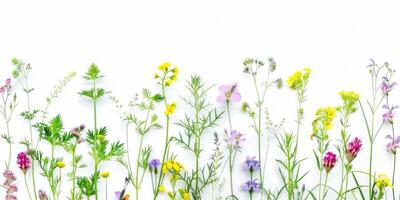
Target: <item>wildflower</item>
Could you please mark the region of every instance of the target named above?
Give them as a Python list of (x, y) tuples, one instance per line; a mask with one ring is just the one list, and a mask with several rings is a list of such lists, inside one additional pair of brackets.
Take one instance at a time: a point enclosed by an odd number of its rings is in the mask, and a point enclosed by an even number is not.
[(65, 167), (65, 163), (62, 161), (57, 161), (56, 166), (59, 168), (64, 168)]
[(100, 176), (103, 178), (108, 178), (110, 174), (110, 172), (108, 171), (102, 171), (104, 172), (100, 172)]
[(178, 67), (174, 67), (172, 70), (173, 75), (177, 76), (176, 75), (180, 72), (179, 71)]
[(235, 130), (233, 130), (230, 135), (227, 139), (226, 141), (228, 145), (228, 146), (233, 147), (237, 149), (241, 148), (240, 147), (240, 143), (244, 142), (246, 139), (242, 136), (244, 136), (243, 134)]
[(6, 190), (6, 200), (12, 200), (17, 199), (14, 193), (18, 191), (18, 190), (17, 186), (14, 183), (16, 179), (16, 178), (11, 170), (5, 170), (3, 173), (3, 175), (6, 179), (4, 183), (3, 182), (3, 186)]
[(244, 191), (251, 193), (255, 192), (259, 192), (260, 190), (260, 183), (259, 183), (254, 180), (255, 181), (248, 181), (243, 184), (242, 183), (241, 189)]
[(359, 152), (360, 152), (362, 145), (362, 141), (357, 137), (355, 137), (352, 141), (347, 144), (346, 153), (346, 157), (349, 163), (353, 161), (356, 157)]
[(158, 159), (152, 159), (149, 164), (149, 167), (151, 171), (155, 171), (155, 173), (157, 173), (157, 169), (161, 164), (160, 160)]
[(156, 74), (155, 72), (154, 77), (156, 79), (160, 77), (157, 73)]
[(392, 135), (387, 135), (385, 138), (389, 139), (391, 141), (387, 144), (386, 148), (388, 152), (393, 152), (391, 153), (396, 154), (396, 149), (400, 147), (400, 134), (399, 137), (398, 135), (396, 139), (391, 136)]
[(309, 76), (311, 73), (311, 69), (307, 67), (302, 70), (304, 71), (298, 71), (294, 72), (291, 76), (289, 76), (286, 82), (289, 88), (294, 90), (298, 90), (302, 88), (307, 83)]
[(17, 163), (19, 167), (24, 173), (25, 175), (27, 171), (30, 167), (30, 159), (25, 152), (20, 152), (17, 157)]
[(392, 185), (390, 180), (389, 177), (388, 177), (384, 174), (378, 174), (376, 179), (375, 182), (375, 183), (379, 190), (384, 190), (386, 187), (393, 188), (393, 185)]
[(329, 106), (325, 108), (321, 108), (316, 111), (316, 116), (312, 123), (313, 129), (313, 133), (311, 137), (312, 138), (316, 136), (320, 130), (325, 131), (330, 130), (333, 126), (332, 120), (336, 117), (336, 109), (332, 107)]
[(170, 115), (174, 113), (175, 112), (176, 104), (174, 101), (172, 104), (171, 102), (171, 104), (167, 106), (165, 113), (166, 115)]
[(45, 191), (41, 190), (39, 190), (39, 199), (42, 200), (48, 200), (48, 197)]
[(334, 166), (335, 166), (337, 161), (337, 157), (336, 154), (332, 153), (333, 152), (329, 152), (324, 156), (323, 161), (323, 166), (328, 174)]
[(392, 90), (395, 85), (397, 85), (397, 83), (396, 82), (390, 83), (389, 79), (386, 77), (382, 77), (381, 90), (384, 95), (388, 95), (388, 93)]
[(394, 110), (399, 108), (400, 107), (396, 105), (394, 106), (389, 107), (389, 106), (385, 104), (381, 107), (387, 110), (382, 116), (384, 122), (387, 122), (392, 124), (393, 123), (394, 115)]
[(166, 62), (162, 63), (162, 64), (158, 66), (158, 69), (162, 71), (167, 71), (168, 69), (171, 65), (171, 63), (169, 62)]
[(241, 100), (241, 94), (237, 91), (238, 85), (238, 83), (233, 83), (235, 84), (227, 85), (223, 85), (218, 88), (218, 89), (220, 93), (218, 97), (217, 96), (217, 101), (218, 103), (222, 103), (231, 101), (238, 102)]
[(249, 170), (250, 172), (251, 173), (259, 169), (260, 169), (260, 162), (257, 160), (255, 160), (255, 157), (251, 157), (247, 156), (246, 161), (244, 163), (243, 169), (245, 170)]
[(162, 185), (159, 187), (159, 191), (162, 193), (166, 191), (166, 187), (163, 185)]
[(182, 200), (190, 200), (190, 193), (183, 188), (179, 189), (180, 197), (181, 195)]
[(359, 94), (353, 91), (341, 91), (339, 94), (344, 102), (357, 102), (359, 99)]
[(165, 82), (165, 84), (166, 86), (170, 86), (172, 82), (170, 79), (167, 79)]
[(174, 173), (178, 173), (183, 169), (183, 165), (180, 163), (176, 161), (172, 160), (170, 160), (166, 161), (163, 165), (162, 170), (162, 172), (165, 174), (169, 172)]
[(119, 200), (129, 200), (129, 194), (125, 194), (122, 198), (121, 196), (121, 192), (117, 191), (116, 193), (115, 191), (116, 199)]

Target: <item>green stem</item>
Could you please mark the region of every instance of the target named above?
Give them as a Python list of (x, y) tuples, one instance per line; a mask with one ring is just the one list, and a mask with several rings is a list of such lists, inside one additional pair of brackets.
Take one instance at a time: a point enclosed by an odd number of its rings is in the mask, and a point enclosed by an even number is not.
[(142, 134), (141, 136), (140, 143), (139, 147), (138, 152), (136, 170), (136, 179), (135, 188), (136, 200), (139, 200), (139, 190), (140, 186), (139, 179), (139, 170), (140, 154), (142, 147), (143, 141), (143, 137), (144, 138)]
[(27, 181), (26, 174), (24, 174), (24, 180), (27, 191), (29, 196), (30, 200), (32, 200), (31, 194), (29, 189)]
[(71, 189), (72, 196), (72, 200), (75, 200), (75, 192), (76, 188), (75, 184), (76, 180), (76, 171), (77, 169), (75, 157), (76, 149), (76, 143), (74, 147), (73, 146), (72, 157), (72, 162), (73, 166), (71, 167), (73, 167), (72, 172), (72, 191)]
[(105, 182), (106, 180), (106, 200), (108, 200), (108, 179), (106, 178)]
[[(98, 134), (97, 129), (97, 96), (94, 96), (93, 99), (93, 107), (94, 125), (94, 140), (93, 151), (94, 169), (94, 173), (95, 175), (98, 171), (97, 152), (97, 138)], [(95, 199), (98, 200), (98, 180), (96, 180), (94, 184), (95, 194)], [(94, 90), (96, 94), (96, 79), (93, 79), (93, 92)]]
[[(32, 183), (33, 187), (34, 195), (35, 200), (37, 200), (36, 189), (35, 172), (35, 159), (32, 158), (31, 160), (32, 164), (31, 166), (32, 172)], [(32, 146), (33, 144), (33, 137), (32, 124), (32, 120), (30, 119), (28, 121), (29, 123), (30, 139)], [(27, 99), (28, 111), (30, 114), (31, 112), (30, 99), (29, 92), (26, 92)], [(26, 82), (27, 87), (28, 86), (27, 81), (25, 78)]]
[(327, 186), (327, 182), (329, 173), (326, 173), (325, 182), (324, 183), (323, 196), (322, 200), (325, 199), (325, 196), (327, 192), (326, 190)]

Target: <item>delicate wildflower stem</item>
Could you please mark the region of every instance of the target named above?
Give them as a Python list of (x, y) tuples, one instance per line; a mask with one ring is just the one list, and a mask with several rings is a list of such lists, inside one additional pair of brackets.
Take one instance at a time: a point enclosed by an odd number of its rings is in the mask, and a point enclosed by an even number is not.
[(136, 175), (135, 182), (136, 180), (135, 187), (136, 200), (139, 200), (139, 191), (140, 187), (139, 176), (139, 169), (140, 165), (139, 167), (140, 161), (139, 163), (141, 152), (143, 141), (144, 135), (141, 135), (140, 138), (140, 140), (137, 158), (138, 160), (136, 167)]
[(108, 181), (107, 177), (105, 181), (106, 183), (106, 200), (108, 200)]
[(27, 181), (26, 174), (24, 174), (24, 180), (27, 191), (29, 196), (30, 200), (32, 200), (32, 199), (29, 187)]

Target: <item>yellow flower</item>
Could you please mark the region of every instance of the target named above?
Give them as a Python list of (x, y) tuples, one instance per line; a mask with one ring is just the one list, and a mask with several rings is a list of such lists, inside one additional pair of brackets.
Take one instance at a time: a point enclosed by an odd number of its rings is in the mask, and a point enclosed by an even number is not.
[(56, 165), (57, 165), (58, 168), (64, 168), (65, 167), (65, 163), (61, 161), (57, 161)]
[(389, 177), (388, 177), (384, 174), (378, 174), (375, 182), (377, 186), (380, 190), (382, 190), (387, 187), (392, 188), (393, 188), (393, 185), (392, 185), (390, 180)]
[(160, 77), (157, 73), (156, 74), (155, 72), (154, 77), (156, 79)]
[(308, 67), (305, 67), (304, 70), (305, 74), (309, 74), (307, 75), (311, 74), (312, 70)]
[(177, 75), (172, 75), (169, 79), (172, 81), (170, 82), (175, 82), (177, 79)]
[(183, 199), (186, 200), (190, 200), (190, 194), (187, 192), (186, 191), (183, 195)]
[(331, 119), (335, 118), (336, 114), (336, 109), (332, 107), (331, 108), (330, 106), (326, 108), (327, 116), (328, 114), (328, 119), (333, 120)]
[(181, 168), (180, 164), (175, 162), (174, 164), (173, 162), (173, 169), (178, 172), (182, 169)]
[(172, 104), (171, 102), (171, 104), (167, 106), (165, 113), (166, 115), (170, 115), (174, 113), (175, 112), (176, 104), (174, 101)]
[(169, 87), (170, 86), (172, 82), (171, 79), (167, 79), (165, 82), (165, 86)]
[(162, 71), (167, 71), (168, 69), (171, 65), (171, 63), (169, 62), (166, 62), (162, 63), (162, 64), (158, 66), (158, 69)]
[(100, 172), (100, 176), (103, 178), (108, 178), (110, 174), (110, 172), (108, 171), (102, 171), (104, 172)]
[(178, 66), (177, 68), (176, 66), (172, 69), (172, 73), (176, 76), (179, 72)]
[(339, 94), (344, 102), (355, 102), (359, 100), (359, 94), (353, 91), (341, 91)]
[(166, 190), (165, 186), (161, 185), (159, 188), (159, 191), (162, 193), (166, 191)]
[(304, 71), (297, 71), (293, 73), (293, 74), (289, 76), (286, 82), (289, 88), (295, 90), (301, 89), (307, 82), (308, 79), (311, 72), (311, 69), (307, 67), (302, 70)]

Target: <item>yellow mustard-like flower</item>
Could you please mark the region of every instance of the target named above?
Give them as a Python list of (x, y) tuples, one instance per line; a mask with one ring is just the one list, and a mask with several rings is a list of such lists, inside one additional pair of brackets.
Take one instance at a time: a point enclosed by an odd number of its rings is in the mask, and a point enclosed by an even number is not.
[(163, 185), (162, 185), (159, 187), (159, 191), (162, 193), (166, 191), (166, 187)]
[(104, 172), (100, 172), (100, 176), (103, 178), (108, 178), (110, 174), (110, 172), (108, 171), (102, 171)]
[(172, 83), (172, 80), (171, 79), (167, 79), (165, 82), (165, 86), (169, 87)]
[(154, 76), (155, 80), (156, 79), (160, 77), (159, 74), (155, 73)]
[(332, 107), (331, 108), (330, 106), (326, 108), (327, 115), (329, 120), (331, 120), (335, 118), (336, 114), (336, 109)]
[(305, 74), (306, 75), (307, 75), (311, 74), (312, 70), (308, 67), (305, 67), (303, 70)]
[(384, 174), (378, 174), (376, 179), (375, 182), (377, 186), (380, 190), (382, 190), (387, 187), (392, 188), (393, 188), (393, 185), (392, 185), (389, 177)]
[(172, 73), (175, 75), (177, 75), (179, 72), (178, 66), (177, 68), (176, 66), (172, 69)]
[(171, 104), (167, 106), (165, 113), (166, 115), (170, 115), (174, 113), (175, 112), (176, 104), (174, 101), (172, 104), (171, 102)]
[(183, 194), (183, 199), (186, 200), (190, 200), (190, 193), (186, 192)]
[(57, 161), (56, 166), (59, 168), (64, 168), (65, 167), (65, 163), (62, 161)]
[(171, 63), (169, 62), (166, 62), (162, 63), (162, 64), (158, 66), (158, 69), (162, 71), (167, 71), (168, 69), (171, 65)]
[(353, 91), (341, 91), (339, 94), (344, 102), (355, 102), (359, 100), (359, 94)]
[(310, 74), (311, 74), (311, 69), (307, 67), (302, 70), (304, 71), (297, 71), (290, 75), (286, 81), (287, 84), (290, 89), (297, 90), (301, 88), (306, 84)]

